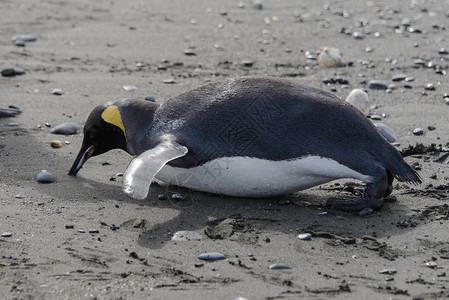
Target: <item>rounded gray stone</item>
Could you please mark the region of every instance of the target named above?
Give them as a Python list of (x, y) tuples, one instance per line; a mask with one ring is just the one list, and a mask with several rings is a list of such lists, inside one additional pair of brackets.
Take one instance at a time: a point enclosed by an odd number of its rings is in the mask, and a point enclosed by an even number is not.
[(204, 253), (198, 256), (198, 260), (199, 259), (207, 261), (213, 261), (225, 259), (227, 257), (223, 254), (218, 252), (210, 252), (208, 253)]
[(58, 125), (53, 128), (52, 127), (51, 133), (54, 134), (68, 135), (72, 135), (77, 133), (78, 127), (75, 123), (71, 122), (66, 122)]
[(53, 175), (49, 172), (45, 170), (42, 170), (37, 176), (37, 181), (40, 183), (51, 183), (55, 180), (54, 179)]
[(291, 269), (292, 269), (292, 267), (288, 265), (284, 264), (273, 264), (269, 266), (269, 269), (274, 270)]
[(396, 141), (397, 139), (398, 138), (396, 133), (391, 128), (386, 125), (382, 123), (375, 123), (374, 125), (376, 126), (378, 130), (381, 134), (388, 142), (392, 143)]

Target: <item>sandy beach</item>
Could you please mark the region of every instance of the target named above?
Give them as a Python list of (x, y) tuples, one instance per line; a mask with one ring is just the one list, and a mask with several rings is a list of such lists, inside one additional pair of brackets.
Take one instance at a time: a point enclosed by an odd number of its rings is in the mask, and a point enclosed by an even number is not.
[[(1, 3), (0, 69), (23, 68), (26, 74), (0, 78), (0, 108), (16, 105), (23, 111), (19, 116), (0, 119), (0, 297), (6, 299), (219, 299), (449, 299), (449, 176), (448, 141), (449, 89), (447, 73), (449, 64), (449, 0), (377, 1), (261, 1), (140, 1), (6, 1)], [(350, 179), (332, 182), (304, 191), (275, 198), (253, 199), (224, 197), (171, 186), (159, 181), (154, 182), (146, 201), (133, 200), (122, 193), (122, 176), (132, 157), (118, 149), (90, 159), (75, 178), (67, 174), (81, 146), (83, 125), (93, 107), (109, 101), (152, 96), (159, 103), (204, 84), (242, 75), (267, 75), (284, 78), (329, 91), (344, 99), (354, 88), (367, 89), (372, 107), (373, 122), (381, 122), (392, 128), (398, 136), (395, 146), (422, 178), (423, 183), (417, 186), (395, 181), (394, 190), (381, 209), (368, 216), (329, 210), (325, 205), (327, 198), (360, 192), (360, 183)], [(316, 57), (326, 46), (340, 49), (344, 63), (342, 67), (323, 67), (317, 63)], [(76, 135), (54, 135), (50, 130), (63, 122), (74, 122), (79, 128)], [(193, 231), (203, 235), (201, 240), (171, 241), (177, 231)], [(37, 183), (36, 176), (42, 169), (53, 173), (55, 182), (47, 184)], [(221, 252), (226, 259), (211, 262), (198, 259), (199, 254)], [(17, 47), (11, 37), (26, 34), (37, 39)], [(369, 89), (370, 80), (380, 80), (388, 89)], [(50, 146), (51, 140), (61, 140), (63, 147), (54, 149)], [(290, 269), (269, 269), (272, 264), (284, 264)], [(311, 240), (300, 240), (297, 235), (310, 232)], [(178, 192), (184, 199), (171, 199)]]

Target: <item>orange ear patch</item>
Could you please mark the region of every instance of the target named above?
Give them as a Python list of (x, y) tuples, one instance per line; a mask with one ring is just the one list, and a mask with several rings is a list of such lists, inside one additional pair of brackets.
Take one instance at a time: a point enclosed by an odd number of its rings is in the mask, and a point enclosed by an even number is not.
[(104, 111), (101, 116), (103, 120), (120, 128), (123, 132), (126, 139), (126, 134), (124, 125), (121, 116), (120, 112), (118, 107), (114, 105), (107, 107)]

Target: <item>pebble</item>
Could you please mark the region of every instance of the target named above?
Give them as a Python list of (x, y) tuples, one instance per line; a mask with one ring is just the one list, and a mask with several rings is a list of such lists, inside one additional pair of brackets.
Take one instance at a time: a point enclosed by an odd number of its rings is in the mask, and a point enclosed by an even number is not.
[(388, 142), (392, 143), (396, 141), (397, 139), (398, 138), (396, 133), (391, 128), (386, 125), (382, 123), (375, 123), (374, 125), (376, 126), (378, 130), (381, 134)]
[(353, 89), (349, 94), (346, 99), (345, 101), (349, 103), (358, 109), (364, 114), (368, 116), (370, 112), (370, 107), (369, 98), (367, 93), (361, 89)]
[(181, 194), (177, 193), (175, 193), (171, 195), (171, 198), (174, 200), (183, 200), (184, 198)]
[(337, 77), (335, 80), (336, 83), (343, 84), (349, 84), (349, 83), (348, 79), (347, 79), (343, 77)]
[(85, 230), (79, 229), (81, 230), (78, 230), (79, 233), (85, 233)]
[(5, 232), (0, 235), (3, 237), (11, 237), (12, 235), (13, 234), (9, 232)]
[(425, 265), (428, 267), (433, 269), (437, 267), (437, 263), (434, 261), (428, 261), (430, 262), (426, 262)]
[(297, 236), (300, 240), (304, 240), (306, 241), (311, 240), (312, 236), (310, 233), (302, 233), (304, 234), (300, 234)]
[(363, 209), (359, 212), (359, 216), (362, 217), (363, 217), (373, 214), (374, 212), (372, 208), (365, 208)]
[(375, 114), (376, 115), (372, 115), (369, 117), (373, 120), (380, 120), (383, 118), (379, 115)]
[(27, 34), (23, 34), (19, 35), (15, 35), (11, 37), (11, 39), (17, 46), (17, 42), (22, 42), (24, 43), (29, 42), (33, 42), (37, 40), (37, 38), (35, 36)]
[(56, 88), (52, 90), (52, 94), (55, 95), (59, 96), (63, 95), (63, 90), (59, 88)]
[(355, 39), (363, 39), (364, 37), (362, 33), (361, 32), (357, 32), (357, 31), (353, 33), (354, 40)]
[(62, 141), (58, 140), (54, 140), (50, 142), (50, 146), (53, 148), (61, 148), (63, 145)]
[(227, 257), (223, 254), (218, 252), (210, 252), (208, 253), (204, 253), (198, 256), (198, 260), (199, 259), (207, 261), (213, 261), (225, 259)]
[(123, 90), (128, 91), (136, 91), (138, 88), (136, 86), (132, 85), (125, 85), (121, 88), (123, 88)]
[(389, 275), (397, 273), (397, 270), (395, 269), (384, 269), (378, 272), (381, 274), (391, 274)]
[(21, 68), (9, 68), (1, 71), (1, 75), (4, 77), (13, 77), (19, 75), (23, 75), (27, 72), (23, 69)]
[(205, 265), (202, 263), (196, 263), (195, 262), (194, 267), (199, 268), (199, 267), (203, 267)]
[(437, 128), (433, 126), (429, 126), (426, 128), (430, 131), (432, 131), (436, 129)]
[(175, 82), (176, 81), (172, 78), (166, 78), (168, 79), (164, 79), (163, 82), (163, 83), (168, 84), (174, 84)]
[(434, 85), (431, 83), (427, 83), (425, 86), (425, 90), (432, 90), (432, 91), (436, 89)]
[(159, 194), (158, 197), (159, 200), (167, 200), (167, 198), (165, 194)]
[(415, 80), (415, 78), (413, 77), (406, 77), (405, 80), (407, 82), (411, 82)]
[(146, 95), (145, 100), (153, 102), (155, 102), (155, 97), (153, 96), (147, 96)]
[(426, 63), (426, 61), (422, 59), (416, 59), (414, 62), (414, 64), (424, 66)]
[(386, 276), (385, 281), (394, 281), (394, 277), (387, 277)]
[(99, 233), (101, 232), (97, 229), (91, 229), (90, 228), (89, 233)]
[(413, 134), (417, 136), (422, 135), (424, 132), (422, 128), (416, 128), (413, 130)]
[(185, 51), (184, 49), (184, 54), (188, 56), (195, 56), (197, 55), (194, 51), (193, 49), (186, 49)]
[(368, 86), (370, 89), (381, 90), (386, 90), (388, 87), (387, 83), (384, 82), (379, 80), (371, 80), (368, 85)]
[(427, 67), (430, 68), (434, 68), (438, 65), (437, 64), (435, 60), (431, 60), (427, 63)]
[(440, 48), (438, 52), (438, 53), (442, 55), (446, 55), (449, 54), (449, 51), (444, 48)]
[(392, 81), (402, 81), (406, 79), (408, 77), (404, 74), (396, 74), (398, 75), (394, 75), (392, 78)]
[(292, 269), (292, 267), (288, 265), (284, 264), (273, 264), (269, 266), (269, 269), (274, 270), (288, 269)]
[(17, 194), (15, 197), (15, 198), (19, 199), (23, 199), (26, 197), (20, 194)]
[(344, 65), (341, 54), (339, 49), (331, 47), (325, 47), (320, 53), (318, 56), (317, 60), (319, 65), (321, 65), (325, 67), (335, 67), (342, 66)]
[(51, 129), (51, 133), (54, 134), (68, 135), (72, 135), (77, 133), (78, 127), (75, 123), (71, 122), (66, 122), (58, 125)]
[(203, 236), (200, 234), (196, 232), (192, 231), (179, 231), (175, 233), (172, 238), (172, 241), (184, 241), (199, 240), (203, 239)]
[(54, 178), (52, 174), (49, 172), (45, 170), (43, 170), (37, 174), (37, 181), (40, 183), (50, 183), (54, 182)]
[(241, 63), (242, 66), (248, 67), (252, 67), (254, 63), (254, 61), (252, 60), (242, 60)]
[(258, 10), (263, 10), (263, 6), (261, 2), (258, 1), (254, 3), (253, 8), (253, 9)]
[(13, 122), (9, 122), (11, 123), (7, 123), (7, 126), (17, 126), (20, 124)]
[(16, 39), (14, 42), (16, 46), (23, 47), (25, 46), (26, 42), (22, 39)]
[(11, 38), (15, 45), (20, 47), (24, 47), (27, 42), (33, 42), (37, 40), (36, 37), (29, 35), (17, 35), (19, 36), (14, 36)]

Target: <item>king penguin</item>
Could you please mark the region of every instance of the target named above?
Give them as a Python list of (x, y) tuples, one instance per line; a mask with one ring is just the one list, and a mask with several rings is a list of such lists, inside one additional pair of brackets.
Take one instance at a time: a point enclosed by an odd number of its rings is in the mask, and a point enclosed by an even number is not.
[(364, 195), (359, 198), (342, 199), (332, 198), (328, 200), (328, 206), (345, 211), (356, 211), (366, 208), (378, 209), (382, 204), (383, 199), (391, 193), (393, 179), (416, 184), (421, 182), (419, 176), (404, 160), (399, 152), (385, 140), (370, 120), (354, 107), (328, 92), (287, 80), (260, 76), (249, 76), (229, 79), (205, 85), (171, 99), (161, 104), (141, 100), (125, 99), (96, 107), (89, 116), (84, 127), (84, 137), (80, 151), (68, 174), (75, 176), (89, 158), (116, 148), (122, 149), (135, 157), (124, 172), (123, 191), (135, 199), (146, 199), (151, 183), (155, 177), (168, 183), (196, 190), (235, 197), (272, 197), (302, 190), (341, 178), (354, 178), (366, 183)]

